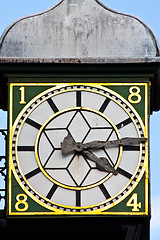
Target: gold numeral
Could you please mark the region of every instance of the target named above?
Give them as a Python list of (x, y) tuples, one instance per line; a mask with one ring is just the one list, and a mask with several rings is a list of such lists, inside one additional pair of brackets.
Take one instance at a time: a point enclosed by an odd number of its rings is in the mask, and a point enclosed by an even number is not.
[(18, 103), (22, 104), (26, 104), (25, 97), (25, 89), (26, 88), (23, 87), (19, 88), (19, 89), (21, 93), (21, 101)]
[[(22, 212), (27, 211), (27, 210), (29, 206), (27, 202), (27, 196), (24, 194), (18, 194), (16, 197), (17, 203), (15, 205), (15, 209), (20, 212)], [(21, 209), (20, 207), (21, 204)]]
[(127, 203), (126, 206), (128, 207), (132, 207), (132, 211), (138, 212), (139, 210), (142, 206), (141, 202), (138, 203), (138, 198), (137, 193), (134, 193)]
[(136, 103), (134, 104), (139, 103), (140, 103), (142, 99), (141, 95), (139, 94), (140, 92), (140, 88), (136, 86), (134, 86), (129, 89), (130, 95), (128, 97), (129, 102), (132, 103)]

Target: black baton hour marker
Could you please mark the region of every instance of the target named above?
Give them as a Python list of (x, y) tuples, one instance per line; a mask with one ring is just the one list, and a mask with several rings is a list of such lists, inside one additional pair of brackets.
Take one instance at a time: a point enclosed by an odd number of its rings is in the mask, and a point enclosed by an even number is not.
[(76, 94), (76, 103), (77, 107), (81, 107), (81, 91), (77, 91)]

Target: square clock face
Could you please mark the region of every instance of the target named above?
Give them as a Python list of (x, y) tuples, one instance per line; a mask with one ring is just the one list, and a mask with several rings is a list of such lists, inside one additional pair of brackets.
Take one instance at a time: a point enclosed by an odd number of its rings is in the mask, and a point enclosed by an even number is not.
[(54, 215), (148, 215), (148, 93), (148, 83), (14, 83), (10, 82), (9, 125), (9, 154), (8, 195), (7, 216)]

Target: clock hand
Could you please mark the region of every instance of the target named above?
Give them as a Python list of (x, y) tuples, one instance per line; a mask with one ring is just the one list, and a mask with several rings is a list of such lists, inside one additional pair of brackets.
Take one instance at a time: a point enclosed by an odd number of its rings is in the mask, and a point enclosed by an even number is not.
[(137, 144), (142, 143), (147, 141), (147, 138), (122, 138), (122, 139), (110, 141), (93, 141), (88, 143), (82, 144), (81, 143), (81, 148), (86, 149), (99, 149), (105, 147), (110, 147), (114, 146), (113, 147), (118, 145), (123, 146), (128, 146)]
[(110, 173), (114, 173), (112, 174), (116, 175), (118, 174), (118, 171), (115, 170), (111, 165), (107, 159), (108, 158), (101, 157), (99, 158), (89, 150), (83, 150), (82, 153), (83, 156), (88, 159), (96, 163), (97, 168), (101, 171), (106, 171)]
[(61, 144), (61, 149), (63, 154), (66, 154), (71, 152), (75, 150), (76, 148), (76, 143), (73, 138), (69, 133), (64, 139), (62, 143)]
[(107, 159), (103, 157), (99, 158), (94, 154), (91, 151), (87, 150), (83, 150), (83, 144), (80, 143), (76, 143), (73, 138), (69, 133), (64, 139), (62, 143), (61, 144), (61, 149), (63, 154), (66, 154), (71, 152), (75, 150), (81, 152), (82, 155), (88, 159), (95, 162), (96, 164), (98, 169), (102, 171), (112, 172), (115, 176), (116, 175), (119, 173), (112, 167)]
[(69, 133), (64, 139), (62, 143), (61, 144), (61, 149), (63, 154), (66, 154), (71, 152), (74, 151), (80, 152), (85, 149), (99, 149), (105, 147), (113, 147), (118, 145), (121, 146), (128, 146), (137, 144), (142, 143), (147, 141), (147, 138), (123, 138), (118, 140), (108, 141), (93, 141), (88, 143), (82, 144), (84, 143), (76, 143), (73, 138)]
[(62, 143), (61, 144), (61, 149), (63, 154), (67, 154), (74, 151), (81, 152), (83, 149), (83, 144), (81, 143), (76, 143), (73, 138), (69, 133), (64, 139)]

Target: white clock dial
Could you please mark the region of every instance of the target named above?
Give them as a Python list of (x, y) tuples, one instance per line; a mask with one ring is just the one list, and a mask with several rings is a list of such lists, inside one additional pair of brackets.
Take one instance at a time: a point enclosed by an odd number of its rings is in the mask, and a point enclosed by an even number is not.
[(104, 157), (117, 174), (102, 169), (94, 162), (89, 159), (81, 152), (71, 151), (73, 152), (63, 155), (61, 145), (67, 135), (71, 136), (75, 142), (86, 143), (94, 141), (110, 141), (122, 139), (125, 137), (132, 138), (144, 138), (144, 126), (139, 116), (129, 103), (119, 95), (105, 87), (98, 85), (85, 84), (79, 85), (65, 84), (50, 89), (44, 92), (31, 101), (19, 115), (15, 123), (12, 142), (13, 170), (15, 175), (23, 189), (25, 188), (29, 196), (37, 202), (53, 211), (56, 209), (61, 211), (82, 213), (90, 211), (96, 211), (99, 209), (107, 209), (111, 207), (113, 203), (115, 204), (129, 194), (129, 189), (134, 188), (137, 184), (137, 180), (142, 175), (145, 156), (145, 143), (134, 144), (136, 145), (105, 147), (98, 149), (92, 149), (92, 153), (98, 158)]

